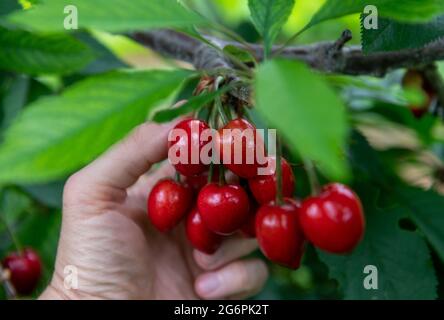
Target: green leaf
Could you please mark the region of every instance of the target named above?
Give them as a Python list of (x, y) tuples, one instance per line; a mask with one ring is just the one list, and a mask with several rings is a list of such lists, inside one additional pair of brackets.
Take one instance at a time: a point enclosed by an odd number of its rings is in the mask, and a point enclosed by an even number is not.
[(185, 8), (176, 0), (111, 0), (46, 0), (45, 2), (31, 9), (12, 14), (9, 21), (34, 29), (45, 31), (65, 31), (64, 21), (69, 15), (64, 13), (64, 9), (68, 6), (73, 6), (77, 7), (79, 28), (91, 28), (104, 31), (117, 32), (121, 32), (159, 28), (189, 27), (206, 23), (203, 17)]
[(0, 147), (0, 183), (42, 183), (62, 177), (88, 163), (114, 143), (119, 140), (131, 129), (145, 120), (149, 110), (171, 95), (191, 73), (187, 71), (178, 70), (176, 71), (161, 71), (115, 72), (87, 79), (71, 87), (60, 96), (41, 99), (29, 106), (6, 132), (5, 141)]
[(364, 9), (368, 5), (376, 6), (378, 10), (378, 14), (384, 17), (406, 22), (425, 22), (435, 17), (444, 11), (444, 3), (440, 0), (405, 0), (401, 1), (397, 0), (374, 0), (370, 2), (366, 0), (328, 0), (313, 17), (306, 28), (308, 28), (325, 21), (356, 13), (363, 13)]
[(278, 35), (282, 27), (288, 19), (294, 6), (294, 0), (249, 0), (248, 3), (253, 22), (260, 35), (263, 37), (266, 57), (270, 52), (271, 48), (274, 41)]
[(40, 35), (20, 30), (10, 30), (0, 27), (0, 65), (0, 69), (32, 74), (46, 74), (53, 73), (66, 74), (80, 69), (87, 65), (93, 58), (92, 52), (83, 44), (77, 40), (67, 35), (58, 34), (54, 35)]
[(347, 164), (341, 153), (344, 151), (346, 137), (348, 132), (348, 125), (346, 119), (345, 109), (341, 101), (323, 80), (312, 72), (304, 64), (294, 61), (274, 60), (261, 65), (258, 70), (255, 85), (257, 108), (272, 128), (276, 128), (285, 139), (294, 151), (298, 152), (301, 156), (316, 161), (322, 171), (332, 179), (344, 179), (348, 177)]
[(74, 35), (77, 39), (86, 44), (94, 53), (95, 59), (83, 69), (79, 73), (91, 75), (92, 74), (102, 73), (117, 69), (122, 69), (128, 67), (128, 65), (115, 56), (111, 51), (98, 41), (93, 36), (86, 32), (79, 32)]
[(185, 104), (177, 108), (171, 109), (167, 109), (161, 110), (155, 113), (153, 117), (153, 121), (158, 122), (166, 122), (176, 118), (181, 115), (187, 114), (192, 112), (209, 103), (222, 94), (227, 91), (229, 87), (224, 87), (224, 88), (217, 91), (206, 94), (204, 94), (190, 98)]
[(444, 215), (442, 214), (444, 206), (444, 197), (434, 192), (406, 186), (399, 181), (400, 180), (387, 170), (387, 166), (382, 162), (379, 155), (369, 144), (363, 136), (355, 132), (352, 136), (350, 144), (351, 149), (349, 155), (351, 164), (354, 171), (354, 176), (361, 184), (376, 184), (384, 191), (384, 195), (389, 198), (393, 205), (398, 207), (402, 213), (401, 217), (412, 219), (424, 236), (437, 252), (443, 262), (444, 260)]
[(228, 55), (236, 58), (240, 61), (246, 63), (255, 63), (255, 59), (251, 53), (247, 50), (242, 49), (237, 47), (233, 45), (228, 45), (223, 48), (224, 52), (228, 54)]
[(28, 77), (17, 75), (12, 79), (7, 91), (3, 98), (0, 102), (2, 117), (0, 119), (0, 129), (2, 130), (8, 126), (11, 122), (19, 113), (22, 109), (26, 103), (30, 86), (30, 80)]
[(0, 3), (0, 16), (6, 15), (15, 10), (17, 10), (21, 8), (17, 0), (1, 0)]
[[(368, 197), (369, 192), (375, 194), (367, 184), (361, 194), (361, 198), (365, 198), (364, 205), (367, 221), (366, 232), (363, 240), (357, 248), (349, 255), (334, 255), (319, 251), (321, 260), (327, 264), (331, 277), (337, 279), (344, 294), (345, 299), (435, 299), (437, 282), (429, 250), (425, 242), (418, 233), (402, 230), (397, 223), (402, 216), (402, 210), (398, 208), (382, 210), (376, 207), (374, 197)], [(370, 265), (377, 267), (378, 285), (378, 290), (367, 290), (363, 284), (365, 277), (369, 275), (364, 273), (364, 267)]]
[(429, 22), (421, 24), (419, 23), (414, 24), (398, 22), (393, 20), (380, 18), (378, 22), (378, 29), (369, 29), (363, 28), (361, 18), (362, 42), (363, 48), (365, 53), (369, 53), (389, 51), (395, 51), (403, 49), (411, 49), (420, 48), (440, 38), (444, 35), (444, 15), (441, 15)]
[(416, 188), (399, 186), (396, 190), (396, 193), (407, 217), (410, 217), (421, 231), (439, 255), (441, 260), (444, 261), (444, 216), (443, 212), (444, 204), (444, 197), (432, 191), (427, 191)]

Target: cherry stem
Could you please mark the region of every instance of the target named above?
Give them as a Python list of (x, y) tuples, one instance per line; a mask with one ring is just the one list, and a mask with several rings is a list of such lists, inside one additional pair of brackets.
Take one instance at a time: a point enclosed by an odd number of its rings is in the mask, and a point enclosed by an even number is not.
[(214, 164), (212, 161), (210, 164), (208, 177), (207, 181), (208, 185), (210, 183), (212, 183), (213, 176), (214, 172)]
[(304, 161), (304, 165), (308, 178), (310, 185), (312, 197), (317, 195), (320, 194), (320, 185), (313, 162), (311, 160), (305, 159)]
[(223, 165), (219, 165), (219, 185), (222, 186), (226, 184), (225, 175), (225, 171)]
[(276, 204), (278, 205), (282, 205), (284, 201), (283, 202), (282, 181), (282, 170), (281, 165), (282, 149), (282, 145), (281, 140), (279, 136), (277, 136), (276, 160), (276, 166), (275, 170), (276, 174)]
[(179, 183), (181, 183), (181, 176), (179, 172), (177, 171), (176, 170), (175, 176), (175, 180)]
[(224, 110), (219, 96), (215, 99), (215, 103), (219, 113), (220, 119), (221, 119), (223, 124), (226, 125), (229, 121), (228, 117)]
[(20, 243), (16, 237), (15, 236), (8, 223), (5, 216), (4, 218), (3, 215), (0, 211), (0, 220), (4, 225), (7, 232), (15, 248), (19, 253), (20, 255), (22, 252), (22, 247)]

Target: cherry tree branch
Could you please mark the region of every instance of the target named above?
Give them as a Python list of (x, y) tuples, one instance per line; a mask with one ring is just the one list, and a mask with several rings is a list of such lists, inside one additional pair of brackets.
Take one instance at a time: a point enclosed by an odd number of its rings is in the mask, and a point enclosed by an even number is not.
[[(436, 61), (444, 60), (444, 41), (437, 41), (423, 48), (370, 54), (364, 54), (359, 46), (344, 46), (351, 38), (351, 31), (345, 31), (337, 41), (318, 43), (310, 45), (288, 47), (283, 49), (279, 47), (272, 48), (272, 54), (287, 58), (305, 62), (314, 69), (328, 73), (338, 73), (352, 75), (364, 75), (383, 76), (388, 72), (401, 68), (416, 68), (428, 65)], [(218, 50), (199, 40), (178, 32), (169, 30), (159, 30), (146, 32), (136, 32), (129, 35), (134, 39), (142, 44), (151, 48), (157, 52), (166, 56), (191, 63), (198, 69), (203, 70), (225, 69), (234, 68), (229, 60)], [(247, 49), (245, 45), (231, 41), (227, 41), (214, 37), (209, 36), (205, 39), (217, 48), (222, 49), (229, 44), (250, 51), (259, 61), (263, 59), (263, 51), (262, 46), (255, 44), (250, 44)]]

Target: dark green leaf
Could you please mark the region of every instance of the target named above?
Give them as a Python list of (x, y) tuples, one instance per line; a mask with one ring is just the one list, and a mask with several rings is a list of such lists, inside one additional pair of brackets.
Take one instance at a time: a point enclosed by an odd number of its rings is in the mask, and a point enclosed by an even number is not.
[(273, 60), (260, 66), (257, 75), (255, 86), (257, 109), (269, 123), (270, 128), (276, 128), (293, 150), (299, 153), (304, 158), (315, 160), (323, 172), (332, 179), (343, 179), (348, 176), (347, 165), (342, 153), (344, 150), (346, 137), (348, 132), (348, 125), (346, 119), (345, 108), (341, 101), (323, 80), (312, 72), (304, 65), (298, 62), (282, 60)]
[(27, 77), (18, 75), (12, 79), (7, 91), (3, 98), (0, 102), (0, 111), (2, 114), (2, 118), (0, 122), (0, 129), (2, 130), (8, 126), (12, 121), (19, 113), (22, 109), (26, 103), (28, 95), (30, 83), (30, 79)]
[(55, 73), (66, 74), (81, 69), (91, 61), (93, 57), (92, 52), (83, 44), (70, 36), (61, 34), (55, 35), (39, 35), (20, 30), (10, 30), (0, 27), (0, 69), (33, 74), (44, 74)]
[(429, 22), (421, 24), (419, 23), (414, 24), (398, 22), (393, 20), (380, 18), (378, 22), (378, 29), (367, 29), (362, 27), (362, 20), (361, 22), (363, 50), (368, 53), (387, 51), (395, 51), (403, 49), (410, 49), (419, 48), (442, 37), (444, 34), (444, 16), (442, 15)]
[(0, 3), (0, 16), (6, 15), (15, 10), (17, 10), (21, 8), (19, 4), (18, 5), (18, 0), (1, 0)]
[(205, 20), (199, 15), (186, 9), (176, 0), (112, 0), (45, 0), (44, 2), (32, 9), (13, 14), (9, 19), (13, 22), (34, 29), (44, 31), (65, 31), (64, 20), (69, 15), (64, 13), (64, 9), (68, 6), (73, 6), (77, 8), (79, 28), (92, 28), (105, 31), (116, 32), (121, 32), (159, 28), (188, 27), (205, 23)]
[(41, 99), (27, 108), (6, 132), (5, 141), (0, 147), (0, 184), (10, 182), (27, 184), (34, 183), (42, 183), (63, 177), (94, 159), (98, 155), (124, 136), (131, 129), (145, 120), (149, 110), (171, 95), (191, 73), (187, 71), (179, 70), (175, 71), (161, 71), (115, 72), (87, 79), (71, 87), (60, 96)]
[[(346, 299), (435, 299), (437, 282), (428, 248), (425, 242), (419, 234), (401, 229), (398, 224), (399, 220), (402, 216), (401, 208), (381, 210), (376, 207), (374, 198), (368, 196), (369, 192), (375, 194), (367, 185), (363, 191), (364, 205), (367, 221), (365, 236), (360, 245), (349, 255), (336, 255), (320, 252), (320, 258), (329, 266), (330, 276), (338, 280)], [(378, 290), (367, 289), (364, 286), (364, 278), (369, 275), (364, 273), (364, 268), (368, 265), (375, 266), (377, 270)]]
[(40, 185), (26, 185), (21, 188), (29, 194), (32, 198), (45, 205), (52, 208), (62, 208), (62, 202), (63, 192), (65, 180), (60, 180), (62, 181), (58, 181), (46, 184)]
[(417, 188), (401, 187), (403, 186), (397, 188), (396, 193), (402, 206), (405, 215), (413, 220), (424, 235), (434, 248), (443, 262), (444, 260), (444, 197), (432, 191), (425, 191)]
[(82, 70), (81, 69), (80, 73), (85, 74), (93, 74), (102, 73), (113, 70), (129, 66), (114, 55), (114, 54), (92, 36), (88, 33), (85, 32), (75, 33), (75, 37), (82, 42), (88, 45), (88, 47), (94, 52), (95, 59)]
[(368, 5), (374, 5), (378, 10), (378, 14), (384, 17), (406, 22), (425, 22), (435, 17), (444, 11), (444, 3), (440, 0), (405, 0), (401, 1), (397, 0), (374, 0), (370, 2), (366, 0), (328, 0), (314, 16), (306, 28), (308, 28), (324, 21), (337, 18), (348, 15), (358, 13), (363, 13), (364, 9)]
[(249, 0), (248, 2), (253, 22), (260, 35), (263, 37), (266, 56), (270, 53), (271, 48), (274, 41), (278, 35), (282, 27), (289, 17), (294, 5), (294, 0)]

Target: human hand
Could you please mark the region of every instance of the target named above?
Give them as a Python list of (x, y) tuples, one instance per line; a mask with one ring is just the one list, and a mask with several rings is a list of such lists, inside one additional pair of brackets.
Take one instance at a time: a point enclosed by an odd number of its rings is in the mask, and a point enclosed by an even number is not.
[[(256, 249), (256, 240), (233, 236), (227, 239), (215, 254), (208, 255), (192, 249), (187, 240), (182, 224), (169, 233), (163, 234), (154, 229), (147, 218), (146, 207), (147, 194), (159, 179), (175, 174), (173, 169), (168, 163), (149, 175), (145, 175), (152, 165), (166, 158), (168, 133), (172, 125), (146, 124), (140, 126), (122, 142), (113, 147), (101, 157), (71, 177), (65, 185), (63, 204), (63, 219), (54, 274), (51, 283), (40, 298), (45, 299), (145, 299), (244, 298), (259, 292), (269, 275), (265, 263), (259, 259), (240, 259)], [(78, 289), (65, 289), (64, 284), (64, 268), (69, 265), (78, 269)]]

